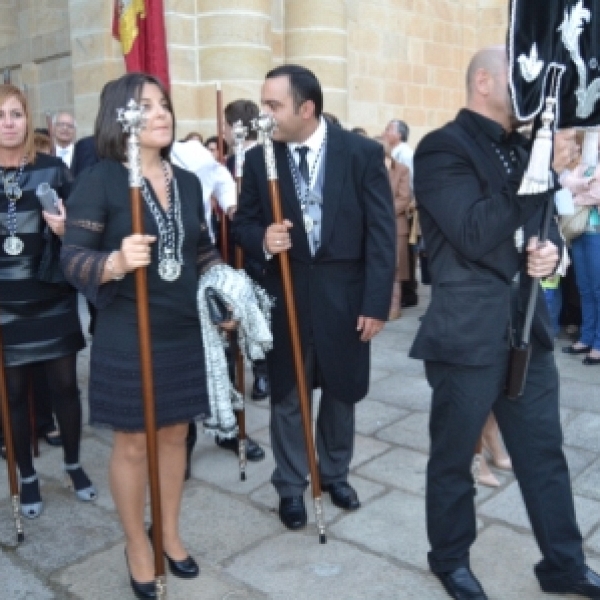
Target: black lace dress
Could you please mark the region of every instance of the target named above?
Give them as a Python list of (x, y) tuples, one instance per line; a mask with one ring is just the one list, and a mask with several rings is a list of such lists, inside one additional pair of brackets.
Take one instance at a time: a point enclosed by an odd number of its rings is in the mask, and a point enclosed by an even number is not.
[[(119, 249), (123, 238), (131, 234), (132, 226), (127, 170), (121, 163), (103, 159), (78, 180), (69, 201), (67, 228), (62, 250), (62, 263), (65, 275), (98, 309), (97, 318), (91, 352), (89, 388), (90, 422), (95, 425), (105, 425), (121, 431), (135, 432), (144, 430), (135, 293), (135, 276), (130, 272), (123, 280), (100, 283), (106, 260), (111, 252)], [(188, 421), (209, 415), (203, 348), (196, 301), (198, 274), (221, 259), (211, 242), (205, 222), (201, 186), (195, 175), (174, 167), (174, 176), (177, 182), (181, 201), (181, 220), (184, 230), (182, 253), (184, 262), (179, 278), (171, 282), (163, 280), (158, 273), (158, 241), (152, 245), (152, 261), (147, 270), (154, 384), (157, 423), (159, 427)], [(144, 231), (158, 237), (157, 225), (148, 207), (144, 202)], [(160, 205), (153, 193), (153, 200), (160, 209)]]
[(59, 262), (60, 241), (47, 227), (42, 216), (42, 209), (35, 192), (38, 185), (44, 182), (54, 188), (63, 201), (69, 196), (72, 177), (62, 161), (44, 154), (38, 154), (34, 163), (26, 165), (19, 179), (22, 196), (15, 204), (16, 208), (17, 226), (16, 234), (24, 244), (23, 252), (13, 257), (5, 252), (4, 243), (8, 235), (7, 213), (9, 204), (0, 178), (0, 323), (3, 338), (4, 364), (11, 367), (63, 357), (77, 352), (85, 346), (78, 315), (76, 292), (61, 275)]

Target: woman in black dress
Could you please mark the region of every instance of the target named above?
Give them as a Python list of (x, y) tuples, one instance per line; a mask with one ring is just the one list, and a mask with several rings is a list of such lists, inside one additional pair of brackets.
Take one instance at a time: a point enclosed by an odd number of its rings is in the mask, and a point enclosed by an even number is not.
[[(158, 80), (145, 74), (129, 74), (104, 86), (94, 132), (100, 161), (79, 179), (70, 200), (69, 216), (62, 257), (66, 275), (98, 308), (90, 365), (90, 419), (92, 424), (110, 426), (115, 432), (110, 468), (111, 491), (124, 529), (132, 587), (138, 598), (155, 598), (152, 549), (144, 530), (144, 510), (147, 483), (146, 438), (144, 431), (134, 272), (139, 266), (147, 268), (162, 510), (164, 549), (172, 574), (181, 577), (196, 577), (200, 570), (181, 542), (178, 524), (184, 476), (187, 423), (209, 413), (202, 341), (196, 301), (198, 275), (222, 260), (211, 242), (205, 222), (200, 182), (194, 175), (171, 165), (168, 159), (174, 133), (174, 117), (170, 98)], [(126, 138), (116, 118), (118, 108), (124, 107), (132, 97), (145, 107), (146, 124), (140, 135), (140, 147), (145, 235), (133, 235), (125, 147)]]
[(40, 183), (46, 183), (56, 190), (61, 199), (69, 195), (71, 178), (63, 162), (51, 156), (35, 153), (33, 129), (26, 99), (18, 88), (0, 84), (0, 288), (0, 321), (4, 344), (4, 361), (16, 458), (20, 474), (20, 491), (21, 509), (25, 518), (39, 517), (42, 507), (39, 483), (33, 464), (30, 445), (31, 433), (28, 413), (27, 394), (33, 365), (42, 364), (48, 381), (63, 441), (65, 468), (79, 500), (89, 501), (95, 499), (96, 491), (79, 464), (79, 450), (81, 430), (81, 408), (76, 377), (76, 354), (84, 345), (77, 309), (76, 291), (64, 280), (58, 262), (60, 238), (64, 232), (65, 212), (61, 205), (58, 216), (43, 211), (34, 191)]

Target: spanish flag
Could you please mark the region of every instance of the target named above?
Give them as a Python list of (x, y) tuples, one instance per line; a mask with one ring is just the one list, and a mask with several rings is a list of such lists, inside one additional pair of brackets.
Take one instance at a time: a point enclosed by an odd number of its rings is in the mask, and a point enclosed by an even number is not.
[(163, 0), (114, 0), (113, 36), (121, 42), (127, 72), (145, 72), (158, 78), (168, 90), (170, 85), (169, 77), (164, 16)]

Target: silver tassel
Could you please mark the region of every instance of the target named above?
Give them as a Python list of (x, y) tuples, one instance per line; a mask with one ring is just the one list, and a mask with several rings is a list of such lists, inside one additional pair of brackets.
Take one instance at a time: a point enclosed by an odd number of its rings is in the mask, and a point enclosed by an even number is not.
[(541, 116), (542, 126), (538, 131), (535, 138), (529, 162), (524, 178), (518, 191), (518, 195), (524, 195), (541, 193), (546, 191), (552, 187), (553, 183), (553, 176), (550, 167), (552, 155), (553, 143), (553, 133), (551, 125), (554, 120), (554, 110), (557, 100), (553, 97), (546, 97), (546, 107)]

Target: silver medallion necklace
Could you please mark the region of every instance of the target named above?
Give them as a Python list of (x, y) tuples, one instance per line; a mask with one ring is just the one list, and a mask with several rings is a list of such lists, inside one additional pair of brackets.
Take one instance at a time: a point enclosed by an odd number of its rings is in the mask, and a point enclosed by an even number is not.
[(307, 234), (311, 232), (314, 226), (314, 221), (307, 211), (311, 188), (314, 183), (316, 169), (319, 164), (320, 157), (325, 146), (327, 137), (327, 129), (325, 129), (323, 140), (320, 146), (315, 159), (309, 172), (309, 176), (303, 194), (299, 176), (299, 169), (295, 162), (289, 147), (287, 148), (288, 158), (293, 179), (295, 189), (302, 213), (304, 226)]
[(20, 186), (20, 181), (26, 162), (24, 157), (18, 169), (8, 174), (5, 169), (0, 169), (4, 192), (8, 200), (7, 223), (8, 235), (3, 244), (3, 248), (7, 255), (16, 256), (21, 254), (24, 248), (24, 242), (16, 235), (17, 227), (16, 202), (22, 197), (22, 190)]
[[(164, 176), (167, 199), (167, 210), (163, 213), (151, 193), (144, 178), (142, 182), (142, 195), (156, 223), (159, 233), (158, 256), (158, 271), (161, 278), (166, 281), (171, 282), (179, 278), (183, 263), (182, 250), (184, 238), (184, 230), (181, 215), (181, 202), (177, 182), (174, 177), (170, 179), (166, 161), (161, 161)], [(172, 197), (170, 183), (174, 186)]]

